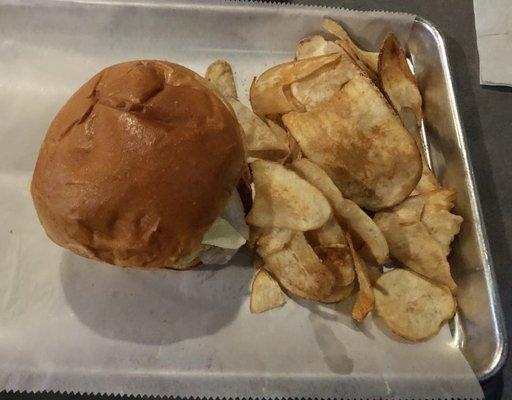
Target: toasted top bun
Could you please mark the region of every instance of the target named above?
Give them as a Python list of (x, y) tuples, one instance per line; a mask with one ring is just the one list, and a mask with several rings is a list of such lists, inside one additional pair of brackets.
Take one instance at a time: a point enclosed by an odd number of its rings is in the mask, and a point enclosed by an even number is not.
[(122, 266), (157, 267), (172, 267), (174, 262), (198, 249), (204, 234), (223, 210), (245, 167), (245, 152), (242, 134), (232, 109), (206, 81), (194, 72), (179, 65), (161, 61), (134, 61), (108, 67), (90, 79), (66, 103), (51, 123), (41, 148), (31, 184), (32, 197), (40, 220), (49, 237), (56, 243), (80, 255)]

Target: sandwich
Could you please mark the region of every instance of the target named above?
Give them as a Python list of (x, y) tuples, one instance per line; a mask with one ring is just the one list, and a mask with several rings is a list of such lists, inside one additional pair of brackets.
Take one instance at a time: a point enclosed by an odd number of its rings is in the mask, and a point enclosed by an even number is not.
[(40, 150), (31, 182), (31, 194), (40, 221), (49, 238), (57, 244), (81, 256), (121, 266), (186, 269), (204, 263), (226, 263), (248, 239), (248, 228), (245, 222), (244, 206), (236, 186), (247, 196), (248, 186), (240, 183), (246, 170), (244, 137), (231, 107), (209, 82), (185, 67), (165, 61), (143, 60), (123, 63), (108, 67), (94, 76), (75, 92), (51, 122)]

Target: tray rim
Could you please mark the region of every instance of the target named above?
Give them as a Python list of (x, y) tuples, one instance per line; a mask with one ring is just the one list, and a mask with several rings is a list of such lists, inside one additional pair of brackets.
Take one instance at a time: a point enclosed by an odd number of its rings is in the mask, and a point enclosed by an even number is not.
[(488, 380), (501, 370), (507, 358), (508, 341), (502, 307), (494, 269), (494, 264), (489, 247), (487, 232), (481, 208), (481, 204), (478, 189), (475, 182), (474, 171), (468, 149), (465, 130), (459, 114), (456, 91), (453, 82), (449, 56), (446, 47), (446, 41), (442, 32), (433, 22), (417, 15), (413, 24), (419, 24), (435, 37), (442, 67), (446, 81), (449, 102), (453, 112), (454, 123), (457, 137), (465, 151), (462, 152), (462, 159), (469, 181), (470, 201), (474, 216), (474, 224), (480, 240), (484, 274), (494, 322), (497, 341), (492, 361), (484, 370), (474, 371), (480, 383)]
[[(459, 114), (456, 92), (453, 83), (452, 72), (450, 66), (450, 58), (447, 51), (445, 38), (441, 30), (432, 22), (417, 15), (413, 24), (420, 24), (436, 38), (437, 49), (440, 57), (441, 66), (445, 76), (448, 98), (453, 116), (457, 138), (465, 150), (462, 155), (463, 165), (467, 170), (466, 174), (469, 179), (470, 203), (473, 210), (475, 219), (474, 223), (480, 240), (484, 274), (495, 330), (497, 340), (492, 361), (486, 368), (480, 371), (474, 371), (480, 382), (485, 382), (495, 375), (503, 366), (507, 358), (508, 343), (503, 312), (502, 308), (494, 269), (494, 265), (490, 251), (486, 227), (484, 222), (478, 190), (475, 181), (471, 159), (467, 152), (468, 148), (464, 126)], [(284, 3), (280, 1), (266, 0), (223, 0), (226, 6), (242, 6), (246, 4), (250, 6), (277, 7), (304, 9), (319, 8), (329, 11), (336, 11), (348, 8), (331, 5), (327, 6), (311, 4)], [(146, 4), (162, 7), (166, 6), (165, 0), (144, 0), (132, 2), (124, 0), (53, 0), (57, 3), (71, 3), (126, 6), (126, 5), (139, 6)], [(15, 4), (26, 5), (31, 3), (27, 1), (0, 0), (0, 4)], [(379, 10), (385, 13), (393, 14), (395, 11)], [(37, 0), (33, 4), (45, 3), (41, 0)], [(192, 6), (194, 1), (189, 2)], [(185, 2), (185, 6), (190, 5)]]

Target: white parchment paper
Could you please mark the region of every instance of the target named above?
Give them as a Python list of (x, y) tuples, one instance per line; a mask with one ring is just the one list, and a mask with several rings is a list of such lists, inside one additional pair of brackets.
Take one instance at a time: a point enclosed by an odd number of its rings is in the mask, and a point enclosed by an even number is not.
[(271, 65), (290, 59), (297, 40), (319, 30), (323, 15), (340, 19), (367, 48), (375, 48), (389, 29), (406, 41), (414, 16), (384, 13), (362, 13), (336, 9), (274, 6), (212, 2), (84, 3), (7, 1), (0, 5), (0, 242), (0, 387), (9, 390), (48, 390), (81, 392), (226, 397), (247, 396), (260, 397), (483, 398), (478, 382), (445, 326), (437, 337), (427, 342), (412, 345), (389, 333), (379, 320), (370, 318), (359, 326), (350, 319), (351, 302), (330, 306), (289, 300), (284, 308), (259, 315), (249, 314), (248, 297), (252, 271), (248, 254), (241, 252), (228, 267), (207, 267), (185, 272), (121, 269), (81, 258), (50, 243), (38, 222), (30, 199), (29, 183), (36, 156), (48, 124), (63, 103), (85, 80), (107, 65), (131, 59), (150, 58), (168, 59), (188, 66), (201, 73), (212, 60), (223, 57), (233, 64), (242, 100), (253, 77)]

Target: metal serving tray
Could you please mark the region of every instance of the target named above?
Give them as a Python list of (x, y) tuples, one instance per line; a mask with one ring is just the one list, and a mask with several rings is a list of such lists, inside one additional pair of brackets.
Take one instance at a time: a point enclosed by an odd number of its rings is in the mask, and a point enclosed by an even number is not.
[[(190, 25), (191, 17), (211, 33), (211, 43), (235, 42), (228, 50), (239, 57), (238, 68), (244, 68), (244, 76), (253, 76), (277, 60), (289, 58), (289, 51), (273, 43), (266, 49), (254, 38), (259, 34), (250, 23), (252, 11), (261, 6), (251, 3), (242, 8), (239, 4), (232, 10), (244, 21), (249, 21), (246, 32), (233, 32), (229, 25), (220, 26), (207, 14), (217, 12), (216, 6), (190, 5), (184, 0), (175, 9), (187, 14), (188, 22), (172, 26), (172, 35), (155, 35), (155, 26), (166, 27), (165, 2), (84, 1), (60, 2), (1, 0), (0, 5), (0, 42), (9, 52), (0, 54), (0, 86), (18, 96), (29, 96), (30, 101), (45, 102), (44, 106), (34, 107), (32, 118), (24, 122), (23, 133), (42, 131), (41, 124), (49, 122), (51, 116), (79, 84), (100, 66), (132, 58), (163, 58), (167, 56), (201, 73), (207, 61), (223, 57), (225, 48), (205, 47), (196, 37), (193, 48), (186, 45), (189, 38), (183, 32), (194, 32)], [(433, 169), (443, 185), (456, 189), (458, 193), (456, 212), (464, 217), (461, 233), (455, 241), (450, 259), (459, 288), (458, 295), (459, 311), (451, 326), (453, 337), (481, 382), (493, 375), (504, 363), (507, 347), (502, 314), (489, 250), (464, 132), (458, 113), (445, 44), (441, 33), (428, 21), (416, 17), (407, 45), (424, 101), (424, 121), (423, 138)], [(15, 149), (12, 156), (0, 158), (0, 167), (30, 176), (41, 137), (26, 145), (22, 138), (13, 136), (0, 145)], [(268, 24), (292, 44), (312, 31), (290, 31), (294, 24), (276, 28), (277, 13), (267, 12)], [(235, 279), (242, 274), (250, 279), (250, 270), (232, 271), (227, 268), (228, 279)], [(8, 59), (1, 57), (17, 57), (21, 60), (19, 72), (10, 69)], [(337, 17), (335, 8), (314, 12), (320, 23), (322, 14)], [(27, 76), (14, 84), (3, 78), (7, 76)], [(110, 23), (121, 16), (123, 22), (118, 32)], [(293, 18), (300, 18), (302, 10), (292, 6)], [(0, 99), (0, 109), (8, 105), (9, 97)], [(109, 14), (103, 14), (101, 7), (110, 7)], [(63, 262), (71, 263), (76, 260), (67, 256)], [(313, 13), (311, 8), (303, 8), (304, 14)], [(150, 18), (140, 10), (148, 7)], [(84, 275), (89, 273), (85, 267), (79, 266)], [(103, 286), (118, 284), (112, 279)], [(80, 8), (80, 15), (76, 15), (76, 7)], [(123, 47), (118, 46), (118, 39), (123, 42)], [(250, 82), (238, 82), (247, 87)], [(16, 97), (22, 104), (25, 98)], [(80, 291), (81, 283), (73, 290)], [(144, 36), (147, 31), (154, 36)], [(282, 5), (280, 10), (289, 8)]]
[(486, 380), (500, 369), (506, 358), (507, 346), (504, 322), (493, 266), (472, 167), (467, 148), (466, 137), (458, 111), (444, 38), (438, 29), (430, 22), (417, 16), (407, 44), (413, 67), (423, 99), (424, 122), (423, 131), (423, 143), (429, 155), (433, 170), (443, 185), (457, 190), (458, 194), (455, 212), (463, 216), (464, 220), (460, 234), (452, 245), (452, 252), (449, 259), (455, 279), (459, 287), (457, 297), (459, 307), (458, 312), (451, 325), (452, 333), (457, 344), (475, 372), (480, 381)]

